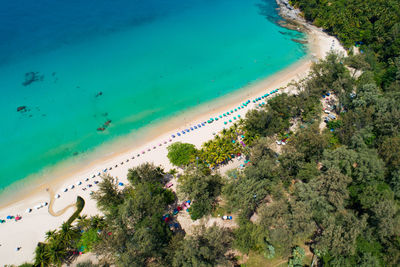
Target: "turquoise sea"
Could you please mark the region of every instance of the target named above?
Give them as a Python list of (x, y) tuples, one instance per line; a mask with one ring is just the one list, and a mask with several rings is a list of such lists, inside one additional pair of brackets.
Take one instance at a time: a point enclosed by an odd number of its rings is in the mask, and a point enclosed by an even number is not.
[(233, 92), (249, 83), (268, 76), (292, 64), (306, 55), (304, 47), (291, 39), (303, 37), (300, 33), (281, 28), (275, 23), (278, 18), (275, 0), (103, 0), (69, 1), (33, 0), (8, 1), (0, 0), (0, 112), (1, 116), (0, 137), (0, 191), (15, 182), (72, 157), (87, 155), (93, 148), (129, 134), (155, 121), (166, 119), (198, 105)]

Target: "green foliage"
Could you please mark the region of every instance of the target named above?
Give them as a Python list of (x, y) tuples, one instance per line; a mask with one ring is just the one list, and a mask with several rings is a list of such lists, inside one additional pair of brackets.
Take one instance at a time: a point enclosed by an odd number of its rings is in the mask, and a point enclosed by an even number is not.
[(218, 175), (213, 175), (205, 174), (197, 169), (189, 170), (180, 178), (179, 192), (187, 198), (185, 199), (189, 199), (193, 202), (190, 209), (191, 219), (196, 220), (206, 215), (210, 214), (216, 202), (216, 198), (220, 195), (222, 186), (223, 185), (222, 178)]
[(128, 170), (128, 175), (127, 177), (130, 183), (135, 186), (138, 184), (143, 183), (152, 183), (150, 184), (162, 183), (165, 175), (164, 171), (162, 168), (151, 163), (144, 163), (134, 168)]
[(98, 230), (94, 228), (92, 228), (81, 234), (80, 240), (78, 244), (79, 247), (84, 247), (85, 249), (85, 251), (91, 251), (94, 245), (100, 240), (98, 234)]
[(115, 209), (119, 205), (123, 202), (123, 193), (119, 191), (118, 186), (118, 181), (111, 176), (107, 175), (107, 176), (102, 177), (102, 181), (98, 185), (98, 190), (93, 193), (92, 198), (96, 200), (97, 206), (101, 211), (105, 212), (109, 212)]
[(167, 156), (171, 163), (176, 166), (181, 167), (181, 166), (185, 166), (194, 161), (197, 153), (197, 150), (193, 144), (177, 142), (176, 142), (168, 146), (168, 154)]
[(204, 143), (199, 153), (201, 161), (205, 163), (207, 166), (214, 167), (226, 163), (233, 158), (236, 154), (241, 152), (242, 148), (238, 141), (238, 136), (241, 132), (238, 127), (239, 126), (235, 124), (227, 130), (225, 129), (219, 134), (215, 136), (215, 138)]
[(301, 153), (305, 156), (304, 159), (307, 162), (316, 161), (320, 159), (324, 150), (327, 146), (328, 140), (326, 136), (320, 134), (319, 128), (317, 124), (313, 124), (297, 134), (292, 140), (291, 145), (295, 146), (297, 152)]
[(398, 54), (400, 49), (399, 32), (400, 19), (398, 15), (400, 12), (398, 1), (394, 0), (383, 1), (363, 0), (353, 0), (349, 1), (343, 0), (334, 0), (327, 2), (303, 0), (292, 0), (291, 2), (302, 10), (306, 19), (313, 22), (318, 26), (320, 26), (339, 38), (347, 47), (353, 46), (356, 41), (363, 41), (362, 50), (366, 47), (371, 47), (383, 61), (393, 58)]
[(176, 251), (172, 266), (176, 267), (185, 266), (210, 266), (225, 265), (228, 261), (228, 257), (226, 254), (229, 249), (232, 242), (232, 234), (225, 228), (220, 228), (215, 225), (207, 229), (203, 227), (198, 228), (194, 234), (185, 238), (180, 246)]
[(340, 120), (332, 120), (327, 123), (327, 128), (330, 129), (336, 129), (341, 127), (342, 123), (342, 121)]
[(303, 260), (305, 256), (305, 252), (304, 249), (298, 246), (294, 247), (296, 248), (293, 248), (291, 257), (289, 260), (288, 266), (291, 267), (299, 267), (303, 266)]

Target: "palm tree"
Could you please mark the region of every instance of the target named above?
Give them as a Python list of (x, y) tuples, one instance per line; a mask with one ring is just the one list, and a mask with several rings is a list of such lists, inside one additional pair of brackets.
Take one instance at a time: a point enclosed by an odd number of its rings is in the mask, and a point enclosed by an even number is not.
[(46, 232), (45, 235), (46, 236), (45, 239), (47, 242), (51, 242), (50, 241), (55, 239), (57, 234), (56, 230), (50, 230)]
[(87, 217), (87, 215), (81, 215), (83, 216), (79, 216), (77, 222), (77, 227), (80, 229), (85, 229), (89, 227), (90, 227), (91, 222)]
[(34, 265), (42, 267), (49, 266), (50, 262), (49, 254), (48, 252), (47, 245), (44, 243), (39, 242), (35, 250), (35, 254)]
[(48, 257), (49, 261), (50, 264), (58, 266), (61, 266), (62, 262), (63, 262), (67, 255), (67, 251), (64, 245), (60, 242), (53, 242), (48, 245), (48, 249), (46, 251), (46, 257)]
[(79, 236), (77, 230), (73, 229), (71, 225), (66, 223), (63, 223), (60, 231), (59, 232), (60, 240), (59, 240), (65, 247), (70, 246), (72, 241)]

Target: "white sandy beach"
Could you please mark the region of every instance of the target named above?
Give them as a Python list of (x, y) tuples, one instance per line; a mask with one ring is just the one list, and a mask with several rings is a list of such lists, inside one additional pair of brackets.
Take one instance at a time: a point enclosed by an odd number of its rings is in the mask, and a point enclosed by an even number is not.
[[(207, 121), (210, 117), (214, 118), (221, 114), (236, 108), (246, 101), (265, 94), (276, 88), (284, 87), (293, 80), (303, 79), (308, 73), (313, 60), (324, 57), (332, 48), (341, 52), (345, 52), (336, 39), (324, 33), (319, 29), (311, 26), (308, 38), (310, 51), (307, 58), (268, 78), (248, 87), (225, 99), (204, 105), (203, 107), (174, 119), (169, 123), (150, 130), (145, 140), (152, 139), (147, 142), (127, 142), (116, 149), (109, 147), (108, 154), (97, 154), (98, 158), (80, 169), (72, 172), (64, 169), (62, 174), (55, 176), (54, 182), (49, 183), (44, 187), (37, 188), (27, 195), (15, 200), (0, 210), (0, 219), (6, 219), (7, 215), (22, 215), (22, 221), (9, 220), (0, 226), (0, 265), (19, 264), (32, 261), (37, 243), (44, 240), (46, 231), (57, 228), (73, 214), (75, 208), (69, 208), (63, 215), (56, 217), (49, 214), (48, 206), (39, 209), (33, 208), (40, 203), (50, 202), (50, 195), (46, 187), (62, 197), (56, 199), (52, 210), (56, 212), (75, 202), (78, 195), (84, 198), (86, 203), (82, 214), (93, 215), (98, 213), (95, 202), (90, 197), (90, 192), (96, 189), (95, 180), (101, 181), (97, 174), (105, 169), (112, 167), (107, 173), (118, 178), (120, 182), (127, 183), (126, 176), (128, 169), (145, 162), (152, 162), (157, 165), (162, 165), (167, 172), (172, 167), (167, 158), (167, 146), (173, 142), (179, 141), (191, 143), (199, 147), (206, 141), (213, 138), (213, 132), (218, 132), (225, 127), (229, 127), (232, 123), (224, 126), (224, 122), (240, 115), (243, 119), (247, 111), (260, 103), (255, 104), (251, 102), (245, 109), (241, 109), (231, 115), (226, 119), (221, 119), (173, 139), (171, 135), (198, 124)], [(64, 192), (62, 191), (71, 185), (75, 185), (74, 189)], [(291, 89), (283, 89), (278, 92), (287, 92)], [(32, 212), (26, 213), (27, 208), (32, 208)], [(17, 247), (21, 247), (20, 251), (16, 251)], [(81, 186), (76, 184), (81, 181)], [(83, 191), (84, 186), (88, 189)], [(194, 119), (184, 119), (189, 117)], [(84, 180), (89, 177), (89, 181)], [(88, 188), (89, 183), (92, 187)]]

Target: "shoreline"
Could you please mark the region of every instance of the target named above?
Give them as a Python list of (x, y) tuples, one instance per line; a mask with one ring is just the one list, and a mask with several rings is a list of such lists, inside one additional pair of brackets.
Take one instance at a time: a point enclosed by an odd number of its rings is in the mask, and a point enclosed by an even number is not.
[[(93, 151), (91, 155), (101, 154), (103, 156), (92, 159), (87, 159), (72, 166), (61, 166), (48, 176), (59, 176), (46, 184), (44, 178), (37, 188), (28, 188), (22, 193), (13, 196), (13, 201), (0, 205), (0, 218), (18, 214), (24, 218), (19, 222), (8, 221), (0, 227), (0, 236), (2, 236), (0, 251), (2, 256), (1, 264), (20, 264), (27, 261), (31, 261), (37, 242), (43, 241), (45, 232), (51, 229), (56, 229), (74, 212), (70, 205), (75, 202), (77, 194), (84, 197), (87, 204), (81, 214), (94, 215), (99, 213), (96, 207), (96, 203), (90, 198), (88, 184), (100, 179), (92, 176), (105, 168), (113, 167), (109, 173), (120, 181), (125, 183), (127, 170), (144, 162), (152, 162), (157, 165), (162, 165), (166, 171), (172, 167), (166, 156), (171, 134), (207, 120), (229, 110), (233, 109), (248, 99), (253, 99), (274, 89), (284, 87), (293, 80), (299, 80), (306, 77), (313, 61), (325, 57), (333, 43), (337, 43), (337, 48), (342, 51), (337, 40), (313, 26), (306, 25), (308, 45), (308, 52), (305, 57), (286, 68), (266, 78), (249, 85), (230, 94), (186, 111), (184, 113), (164, 121), (157, 121), (151, 126), (146, 127), (137, 133), (120, 139), (105, 145)], [(203, 143), (214, 137), (213, 132), (218, 132), (224, 128), (223, 119), (172, 140), (192, 143), (198, 147)], [(52, 201), (51, 211), (60, 211), (65, 209), (63, 213), (56, 217), (50, 214), (47, 207), (35, 209), (36, 204), (44, 202), (50, 202), (50, 191), (54, 194), (60, 193), (61, 197)], [(248, 110), (254, 108), (255, 104), (251, 103), (248, 108), (239, 110), (231, 118), (239, 114), (243, 117)], [(74, 189), (62, 192), (68, 185), (76, 185)], [(24, 213), (27, 208), (33, 208), (32, 213)], [(290, 93), (290, 87), (279, 91)], [(15, 252), (15, 247), (22, 247), (21, 251)], [(33, 184), (40, 180), (32, 179)], [(134, 154), (135, 160), (130, 159)], [(82, 187), (88, 189), (83, 192)], [(78, 186), (80, 180), (83, 184)], [(142, 155), (142, 150), (147, 152)], [(87, 177), (89, 181), (83, 181)], [(140, 157), (136, 157), (139, 152)]]
[(274, 80), (287, 80), (287, 76), (294, 77), (296, 73), (303, 72), (305, 64), (310, 63), (310, 47), (307, 47), (308, 52), (304, 57), (285, 68), (265, 78), (262, 78), (248, 85), (228, 94), (184, 111), (177, 115), (157, 120), (148, 125), (125, 136), (117, 138), (110, 142), (101, 145), (81, 157), (69, 159), (50, 167), (46, 168), (39, 173), (27, 177), (8, 186), (0, 195), (0, 210), (15, 203), (31, 197), (35, 194), (39, 194), (49, 188), (53, 190), (61, 186), (65, 180), (73, 176), (79, 176), (85, 169), (92, 168), (99, 164), (103, 165), (114, 158), (128, 153), (140, 147), (136, 143), (149, 143), (162, 137), (165, 133), (174, 132), (175, 129), (186, 128), (195, 123), (189, 123), (195, 121), (205, 121), (217, 113), (221, 113), (226, 110), (226, 106), (236, 106), (247, 98), (258, 96), (263, 89), (267, 87), (274, 87), (277, 82), (281, 86), (276, 86), (276, 88), (284, 86)]
[[(214, 112), (228, 105), (234, 105), (252, 94), (257, 94), (256, 90), (260, 91), (262, 87), (270, 87), (272, 79), (282, 79), (282, 76), (294, 70), (298, 71), (300, 66), (304, 65), (306, 61), (313, 60), (314, 55), (319, 53), (318, 46), (313, 46), (314, 43), (309, 41), (310, 37), (308, 27), (300, 28), (295, 26), (305, 26), (305, 21), (297, 15), (300, 14), (294, 9), (287, 8), (290, 6), (287, 0), (276, 0), (279, 7), (279, 15), (287, 21), (284, 23), (279, 23), (283, 27), (289, 28), (293, 30), (303, 31), (306, 36), (307, 41), (305, 45), (307, 49), (305, 56), (287, 67), (265, 78), (259, 79), (251, 83), (228, 94), (199, 105), (163, 119), (156, 120), (150, 124), (124, 136), (98, 146), (93, 149), (84, 155), (64, 160), (52, 166), (46, 167), (37, 173), (28, 176), (11, 184), (0, 191), (0, 210), (8, 206), (37, 194), (48, 188), (55, 188), (64, 180), (73, 175), (78, 175), (83, 169), (100, 163), (127, 152), (135, 146), (135, 142), (149, 142), (160, 137), (159, 131), (164, 133), (182, 127), (182, 118), (184, 122), (183, 127), (187, 125), (189, 120), (200, 119), (205, 114), (210, 112), (210, 106)], [(125, 141), (129, 143), (129, 149), (124, 145)], [(100, 158), (97, 154), (101, 154)]]

